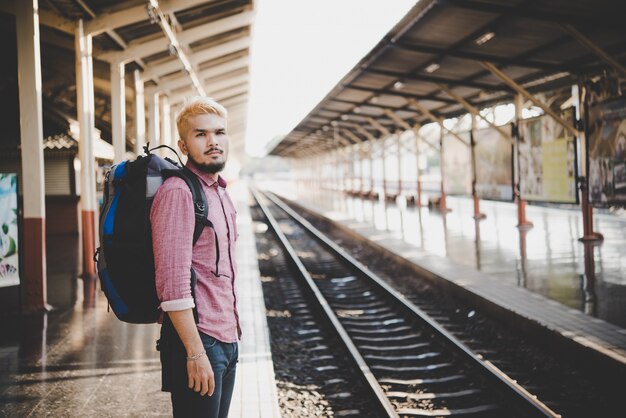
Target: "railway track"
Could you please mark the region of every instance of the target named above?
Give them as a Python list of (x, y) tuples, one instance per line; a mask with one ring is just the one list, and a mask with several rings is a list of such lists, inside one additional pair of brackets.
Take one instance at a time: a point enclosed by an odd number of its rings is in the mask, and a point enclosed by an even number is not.
[(315, 303), (324, 316), (323, 321), (332, 325), (340, 340), (350, 354), (352, 361), (379, 407), (381, 416), (398, 417), (428, 416), (535, 417), (555, 417), (559, 416), (494, 366), (473, 352), (403, 295), (396, 291), (313, 227), (276, 197), (253, 190), (253, 194), (292, 265), (297, 269), (305, 286), (308, 303)]

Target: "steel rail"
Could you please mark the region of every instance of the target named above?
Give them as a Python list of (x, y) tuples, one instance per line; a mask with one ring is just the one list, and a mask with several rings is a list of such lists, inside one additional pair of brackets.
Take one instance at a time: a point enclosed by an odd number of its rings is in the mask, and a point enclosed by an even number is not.
[(335, 330), (351, 356), (369, 387), (376, 398), (381, 408), (388, 417), (398, 418), (400, 417), (386, 395), (369, 367), (354, 344), (327, 301), (315, 284), (312, 278), (286, 237), (281, 230), (277, 222), (265, 204), (262, 202), (260, 192), (254, 187), (250, 187), (251, 191), (254, 197), (275, 234), (286, 253), (287, 258), (294, 265), (305, 282), (307, 286), (307, 290), (312, 293), (322, 311)]
[(326, 236), (275, 195), (268, 193), (262, 194), (280, 208), (299, 224), (312, 236), (319, 241), (334, 254), (367, 278), (391, 298), (398, 301), (401, 306), (410, 314), (418, 317), (422, 321), (434, 332), (449, 342), (453, 348), (471, 361), (472, 365), (483, 372), (491, 380), (501, 385), (505, 385), (512, 397), (521, 407), (525, 407), (528, 411), (539, 416), (553, 418), (561, 418), (561, 415), (555, 412), (489, 361), (484, 359), (451, 334), (412, 302), (389, 285), (383, 280)]

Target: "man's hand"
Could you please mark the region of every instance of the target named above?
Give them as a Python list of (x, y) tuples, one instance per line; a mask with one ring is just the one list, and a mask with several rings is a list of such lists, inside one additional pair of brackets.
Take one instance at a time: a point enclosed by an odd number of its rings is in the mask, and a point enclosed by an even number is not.
[(195, 360), (187, 360), (188, 383), (188, 387), (196, 392), (199, 392), (202, 397), (206, 394), (212, 396), (214, 392), (215, 386), (214, 374), (210, 363), (206, 354)]
[(187, 309), (180, 311), (168, 311), (167, 313), (171, 320), (185, 347), (187, 356), (193, 358), (187, 360), (188, 387), (203, 396), (207, 394), (212, 397), (215, 387), (214, 373), (206, 353), (198, 357), (196, 356), (200, 353), (204, 353), (204, 348), (194, 320), (192, 309)]

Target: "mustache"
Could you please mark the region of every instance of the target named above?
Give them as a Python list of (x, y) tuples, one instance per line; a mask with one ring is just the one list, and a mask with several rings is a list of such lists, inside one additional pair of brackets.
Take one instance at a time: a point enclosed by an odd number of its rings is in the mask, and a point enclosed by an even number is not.
[(208, 154), (216, 151), (222, 154), (224, 153), (223, 149), (217, 147), (213, 147), (206, 151), (204, 154)]

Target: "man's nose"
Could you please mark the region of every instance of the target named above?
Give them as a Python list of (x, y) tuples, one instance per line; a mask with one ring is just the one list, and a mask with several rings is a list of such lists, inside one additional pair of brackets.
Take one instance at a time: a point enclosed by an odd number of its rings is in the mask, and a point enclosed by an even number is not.
[(217, 136), (215, 133), (209, 132), (207, 135), (207, 143), (212, 146), (214, 146), (218, 145)]

